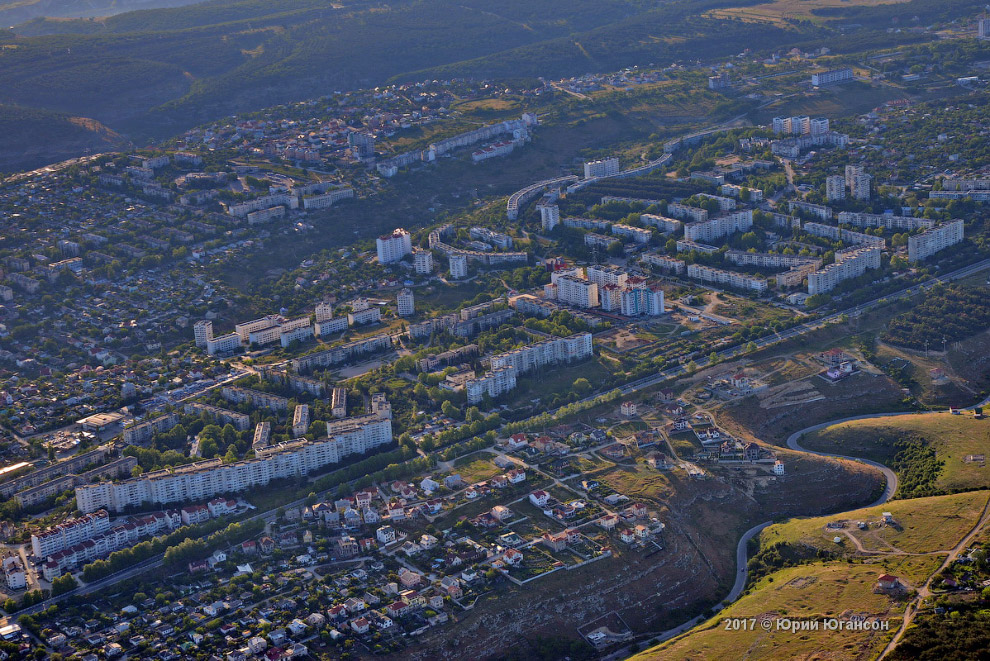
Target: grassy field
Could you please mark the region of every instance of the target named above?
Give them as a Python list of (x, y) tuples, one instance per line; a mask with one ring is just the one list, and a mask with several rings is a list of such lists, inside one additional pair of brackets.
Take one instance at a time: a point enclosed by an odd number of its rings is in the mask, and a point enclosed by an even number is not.
[[(863, 565), (817, 564), (784, 569), (762, 580), (755, 590), (706, 623), (686, 634), (633, 657), (638, 661), (650, 659), (695, 659), (870, 658), (870, 652), (878, 651), (896, 629), (903, 607), (884, 595), (872, 593), (877, 574), (876, 568)], [(872, 615), (882, 619), (891, 619), (890, 631), (842, 633), (821, 630), (796, 633), (772, 628), (768, 633), (758, 623), (754, 630), (726, 630), (726, 619), (734, 618), (759, 618), (763, 616), (813, 619), (844, 616), (851, 613)]]
[(819, 24), (823, 22), (822, 17), (814, 15), (813, 10), (827, 8), (846, 8), (852, 6), (871, 6), (891, 4), (896, 4), (905, 0), (817, 0), (774, 0), (766, 3), (752, 6), (711, 10), (707, 15), (719, 18), (725, 18), (736, 19), (748, 22), (763, 22), (785, 27), (789, 25), (791, 20), (800, 20), (809, 21)]
[(633, 466), (616, 466), (614, 469), (596, 476), (604, 483), (619, 493), (626, 495), (633, 499), (649, 499), (656, 500), (668, 498), (673, 494), (674, 488), (668, 474), (654, 470), (643, 464), (637, 464)]
[(476, 454), (457, 459), (454, 463), (455, 471), (460, 474), (463, 480), (469, 484), (489, 479), (494, 476), (502, 472), (494, 463), (485, 457), (491, 455), (481, 454)]
[(808, 449), (841, 453), (882, 461), (891, 459), (895, 450), (891, 445), (894, 440), (910, 436), (923, 439), (936, 451), (936, 457), (945, 463), (934, 484), (946, 491), (990, 487), (987, 468), (978, 462), (965, 462), (967, 455), (990, 454), (990, 420), (978, 420), (969, 415), (951, 415), (946, 412), (920, 415), (914, 414), (848, 422), (832, 426), (806, 436), (801, 443)]
[[(960, 494), (896, 501), (881, 506), (850, 511), (834, 516), (795, 519), (766, 529), (760, 535), (761, 549), (780, 542), (791, 545), (810, 547), (848, 554), (856, 552), (856, 546), (845, 533), (854, 536), (866, 550), (894, 553), (931, 553), (951, 549), (977, 522), (987, 501), (988, 491), (975, 491)], [(882, 512), (893, 513), (894, 524), (878, 528)], [(825, 529), (825, 524), (833, 521), (848, 521), (846, 527), (839, 531)], [(859, 530), (855, 524), (860, 521), (869, 522), (869, 530)], [(841, 547), (832, 540), (837, 536), (844, 538)]]

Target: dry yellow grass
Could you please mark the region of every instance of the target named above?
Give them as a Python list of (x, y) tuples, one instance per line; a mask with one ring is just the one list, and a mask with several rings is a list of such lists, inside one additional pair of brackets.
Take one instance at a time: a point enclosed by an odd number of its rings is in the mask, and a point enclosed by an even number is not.
[(732, 18), (750, 22), (762, 22), (769, 23), (782, 27), (788, 27), (788, 20), (805, 20), (818, 23), (822, 21), (821, 17), (815, 15), (811, 12), (816, 9), (857, 6), (872, 6), (901, 3), (907, 0), (773, 0), (775, 1), (753, 6), (719, 9), (708, 11), (705, 16), (716, 18)]

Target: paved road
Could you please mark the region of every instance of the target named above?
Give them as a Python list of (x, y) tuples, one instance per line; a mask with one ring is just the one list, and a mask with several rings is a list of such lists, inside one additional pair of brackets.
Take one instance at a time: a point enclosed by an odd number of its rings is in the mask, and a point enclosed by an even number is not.
[[(869, 310), (893, 299), (909, 297), (943, 282), (959, 279), (990, 268), (990, 259), (988, 259), (929, 280), (884, 297), (793, 327), (782, 332), (752, 341), (759, 348), (770, 346), (813, 331), (838, 320), (844, 315), (856, 315)], [(83, 594), (109, 586), (120, 581), (129, 579), (147, 569), (160, 566), (162, 559), (158, 557), (147, 560), (126, 570), (18, 612), (22, 614), (34, 613), (74, 595)], [(622, 394), (630, 394), (670, 380), (688, 372), (684, 366), (677, 366), (620, 387)], [(736, 587), (741, 582), (744, 586), (746, 580), (745, 561), (746, 542), (766, 525), (761, 524), (746, 532), (737, 547), (737, 577), (730, 596), (737, 596)], [(863, 460), (837, 455), (820, 454), (823, 456), (832, 456), (869, 463), (885, 471), (888, 481), (886, 489), (877, 504), (884, 502), (896, 491), (896, 475), (884, 466)], [(715, 352), (720, 360), (735, 357), (744, 353), (749, 342)], [(693, 621), (662, 634), (658, 639), (663, 640), (677, 635), (695, 625)], [(788, 446), (799, 451), (806, 451), (797, 444), (797, 439), (811, 428), (794, 433), (788, 440)], [(274, 518), (275, 509), (249, 518)], [(703, 356), (695, 361), (701, 368), (710, 362)], [(304, 499), (282, 506), (290, 507), (303, 503)], [(602, 393), (598, 393), (579, 401), (589, 401)], [(841, 420), (814, 426), (818, 428)], [(622, 658), (616, 654), (606, 658)]]

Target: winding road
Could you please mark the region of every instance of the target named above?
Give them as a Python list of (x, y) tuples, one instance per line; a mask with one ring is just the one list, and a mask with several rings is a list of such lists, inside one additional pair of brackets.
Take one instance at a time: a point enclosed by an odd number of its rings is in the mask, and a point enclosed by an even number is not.
[[(875, 461), (844, 455), (809, 450), (800, 445), (799, 441), (807, 434), (835, 425), (851, 421), (910, 415), (912, 412), (890, 412), (846, 417), (813, 425), (792, 433), (786, 441), (787, 449), (811, 455), (856, 462), (874, 467), (881, 471), (885, 478), (885, 488), (876, 501), (863, 507), (876, 507), (889, 501), (897, 491), (898, 481), (896, 473), (887, 466)], [(955, 545), (940, 568), (930, 576), (914, 601), (908, 606), (901, 626), (879, 658), (885, 657), (896, 645), (917, 613), (920, 600), (930, 595), (930, 583), (943, 567), (947, 567), (984, 527), (990, 524), (990, 499), (981, 517), (968, 534)], [(751, 528), (744, 533), (737, 544), (735, 581), (731, 590), (717, 610), (735, 601), (743, 593), (748, 577), (748, 542), (774, 522), (768, 521)], [(687, 632), (711, 617), (698, 616), (693, 619), (667, 631), (652, 639), (654, 643), (664, 642)], [(607, 661), (617, 661), (629, 655), (632, 650), (627, 647), (603, 658)], [(990, 401), (990, 397), (968, 408), (986, 406)], [(913, 414), (920, 415), (938, 414), (946, 411), (926, 411)]]

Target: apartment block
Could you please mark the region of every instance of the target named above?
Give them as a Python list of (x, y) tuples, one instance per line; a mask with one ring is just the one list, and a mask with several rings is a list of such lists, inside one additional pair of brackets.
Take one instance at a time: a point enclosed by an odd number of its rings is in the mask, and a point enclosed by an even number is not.
[(392, 348), (392, 337), (387, 334), (381, 334), (348, 343), (326, 350), (320, 351), (292, 360), (293, 371), (299, 374), (304, 374), (316, 368), (323, 367), (329, 367), (346, 362), (350, 359), (385, 350)]
[(544, 286), (550, 288), (555, 293), (551, 297), (565, 304), (583, 308), (597, 307), (599, 304), (598, 287), (596, 283), (574, 276), (567, 275), (556, 278), (556, 282)]
[(233, 352), (240, 348), (242, 343), (240, 337), (237, 333), (231, 333), (211, 338), (207, 342), (207, 352), (210, 356), (225, 355)]
[(634, 242), (640, 244), (648, 243), (652, 237), (652, 232), (647, 229), (635, 227), (623, 224), (616, 223), (611, 226), (611, 234), (630, 239)]
[(908, 259), (912, 262), (921, 261), (953, 245), (960, 243), (964, 237), (964, 224), (961, 219), (957, 219), (919, 234), (908, 237)]
[(308, 404), (298, 404), (294, 410), (292, 424), (292, 435), (297, 438), (304, 436), (308, 431), (310, 423), (310, 410)]
[(536, 205), (541, 217), (541, 229), (545, 232), (551, 232), (560, 222), (560, 217), (559, 206), (555, 204), (541, 204)]
[(862, 227), (877, 227), (895, 231), (912, 231), (918, 229), (929, 229), (935, 226), (934, 221), (928, 219), (905, 216), (898, 216), (890, 214), (875, 214), (859, 212), (849, 212), (845, 211), (838, 213), (838, 223)]
[(334, 387), (331, 392), (330, 400), (331, 414), (334, 418), (344, 418), (347, 414), (347, 392), (345, 388), (341, 387)]
[(459, 279), (466, 278), (468, 274), (467, 257), (464, 255), (455, 254), (449, 256), (449, 271), (452, 279)]
[(708, 220), (709, 214), (707, 210), (678, 203), (670, 203), (667, 207), (667, 213), (677, 219), (686, 221), (699, 223)]
[(851, 68), (838, 68), (812, 74), (810, 82), (812, 86), (824, 86), (846, 82), (853, 80), (853, 72)]
[(516, 369), (512, 366), (494, 368), (482, 376), (465, 382), (465, 388), (468, 404), (476, 404), (482, 401), (486, 394), (493, 399), (515, 388), (516, 384)]
[(404, 287), (397, 295), (396, 301), (397, 307), (397, 312), (398, 316), (411, 316), (415, 314), (414, 295), (410, 289)]
[(810, 234), (834, 240), (838, 240), (855, 245), (877, 246), (882, 249), (886, 247), (886, 240), (882, 237), (861, 233), (831, 225), (809, 222), (804, 224), (803, 229)]
[(768, 281), (764, 278), (716, 268), (699, 264), (689, 264), (686, 273), (688, 277), (698, 279), (707, 283), (730, 286), (735, 288), (753, 291), (760, 293), (765, 292), (768, 288)]
[(641, 261), (654, 267), (659, 269), (664, 272), (679, 275), (685, 272), (686, 265), (685, 261), (664, 255), (648, 253), (641, 256)]
[(381, 310), (376, 306), (362, 310), (351, 312), (347, 314), (347, 321), (350, 326), (380, 323), (381, 317)]
[(394, 263), (402, 259), (406, 255), (412, 252), (411, 234), (407, 231), (401, 228), (396, 228), (391, 234), (381, 236), (376, 240), (377, 254), (379, 263), (384, 264)]
[(415, 273), (419, 275), (427, 275), (433, 272), (433, 255), (431, 251), (418, 248), (413, 248), (413, 261)]
[(184, 406), (184, 413), (191, 415), (197, 415), (204, 414), (211, 418), (221, 425), (232, 424), (239, 431), (244, 431), (248, 429), (250, 425), (250, 416), (225, 409), (198, 402), (187, 402)]
[(130, 506), (145, 503), (163, 504), (200, 501), (222, 494), (237, 493), (253, 487), (266, 485), (273, 480), (302, 476), (339, 462), (345, 457), (355, 454), (363, 454), (392, 442), (391, 418), (387, 402), (372, 402), (376, 414), (328, 423), (328, 437), (310, 441), (301, 439), (258, 449), (255, 458), (226, 464), (216, 459), (149, 473), (119, 482), (106, 482), (81, 485), (76, 488), (77, 506), (85, 513), (106, 509), (119, 512)]
[(498, 248), (505, 250), (511, 249), (513, 242), (512, 238), (506, 234), (481, 227), (471, 227), (469, 230), (469, 236), (475, 240), (482, 241)]
[(814, 216), (822, 220), (828, 220), (832, 218), (833, 212), (830, 207), (792, 200), (788, 202), (788, 211), (793, 214), (798, 211)]
[(752, 215), (752, 210), (747, 209), (732, 212), (703, 221), (687, 223), (684, 228), (684, 237), (688, 240), (702, 242), (711, 242), (737, 232), (745, 232), (752, 228), (753, 224)]
[(506, 353), (493, 356), (491, 360), (492, 369), (509, 366), (515, 367), (518, 374), (524, 374), (543, 366), (547, 365), (563, 363), (586, 358), (592, 355), (592, 337), (590, 333), (580, 333), (564, 338), (555, 338), (514, 350)]
[(835, 262), (808, 275), (808, 294), (813, 295), (833, 290), (840, 282), (863, 275), (868, 269), (875, 269), (880, 268), (881, 248), (877, 246), (868, 246), (864, 247), (852, 248), (839, 251), (835, 254)]
[(263, 421), (256, 425), (253, 437), (252, 446), (255, 450), (269, 446), (271, 443), (271, 433), (272, 427), (271, 423), (267, 421)]
[(606, 264), (607, 265), (594, 265), (586, 267), (586, 276), (588, 280), (595, 283), (601, 287), (607, 285), (613, 285), (624, 286), (629, 276), (623, 269), (615, 266)]
[(614, 158), (603, 159), (584, 163), (584, 178), (587, 179), (614, 176), (620, 172), (620, 167), (618, 158)]
[(677, 233), (683, 226), (683, 222), (678, 220), (659, 215), (645, 213), (640, 215), (640, 222), (646, 225), (656, 227), (663, 233)]
[(622, 314), (626, 316), (658, 316), (664, 314), (665, 308), (664, 291), (657, 285), (643, 282), (628, 286), (620, 291), (620, 309)]
[(179, 418), (177, 414), (169, 413), (160, 417), (128, 427), (123, 430), (123, 440), (125, 444), (130, 444), (143, 445), (151, 441), (155, 433), (163, 433), (172, 429), (178, 424)]
[(288, 411), (288, 399), (274, 394), (248, 388), (233, 386), (226, 386), (221, 389), (221, 396), (227, 401), (238, 404), (242, 404), (246, 403), (258, 408), (266, 408), (276, 411)]
[(64, 549), (109, 531), (111, 527), (109, 514), (104, 510), (99, 510), (75, 519), (69, 519), (61, 524), (32, 535), (31, 540), (32, 553), (38, 558), (46, 558)]
[(846, 196), (845, 181), (845, 177), (838, 175), (834, 175), (826, 177), (826, 197), (827, 201), (831, 202), (844, 200)]

